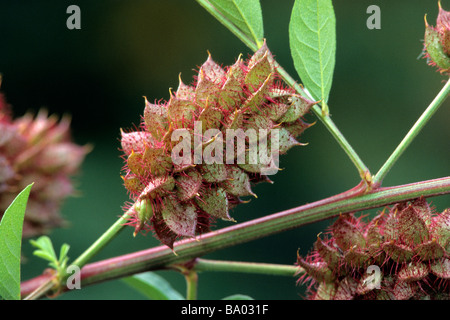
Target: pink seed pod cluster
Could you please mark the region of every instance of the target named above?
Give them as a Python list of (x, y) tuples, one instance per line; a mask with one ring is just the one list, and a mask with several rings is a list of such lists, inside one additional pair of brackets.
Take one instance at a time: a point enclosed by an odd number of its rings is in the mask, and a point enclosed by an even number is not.
[[(255, 196), (251, 188), (254, 183), (271, 180), (267, 177), (278, 170), (276, 155), (286, 153), (292, 146), (301, 145), (297, 140), (301, 133), (312, 125), (305, 122), (302, 117), (308, 112), (314, 103), (294, 93), (292, 89), (283, 87), (277, 75), (272, 54), (265, 44), (246, 61), (240, 58), (232, 65), (224, 68), (215, 62), (210, 55), (200, 68), (193, 84), (188, 86), (180, 80), (178, 89), (171, 94), (169, 101), (152, 104), (145, 100), (145, 109), (138, 131), (122, 132), (121, 143), (125, 163), (122, 175), (123, 181), (133, 203), (125, 209), (131, 210), (129, 225), (135, 227), (135, 235), (140, 231), (152, 230), (160, 241), (172, 248), (175, 240), (180, 237), (193, 237), (209, 230), (212, 221), (216, 219), (233, 220), (229, 213), (230, 209), (243, 201), (242, 197)], [(256, 162), (252, 150), (253, 144), (258, 147)], [(231, 133), (235, 135), (232, 140), (228, 139)], [(254, 141), (250, 133), (256, 133)]]
[(450, 72), (450, 12), (443, 10), (439, 1), (439, 11), (436, 22), (436, 26), (429, 26), (425, 15), (425, 26), (426, 28), (424, 40), (424, 56), (427, 60), (429, 65), (437, 67), (439, 72), (449, 74)]
[(298, 256), (297, 263), (305, 271), (299, 279), (300, 283), (308, 282), (309, 299), (327, 300), (374, 299), (392, 300), (427, 299), (445, 300), (450, 299), (450, 208), (436, 214), (423, 197), (414, 201), (399, 203), (385, 209), (370, 221), (365, 222), (351, 214), (341, 215), (331, 227), (325, 240), (318, 236), (313, 252), (305, 258)]
[(15, 198), (29, 183), (34, 183), (28, 200), (23, 229), (23, 237), (27, 238), (46, 233), (53, 228), (62, 226), (64, 221), (60, 213), (61, 205), (66, 198), (74, 193), (74, 187), (70, 177), (75, 174), (91, 147), (85, 146), (79, 146), (71, 141), (70, 130), (70, 120), (67, 116), (60, 120), (55, 116), (48, 116), (47, 112), (42, 110), (35, 116), (29, 114), (16, 118), (12, 117), (10, 106), (6, 104), (4, 97), (0, 94), (0, 218)]

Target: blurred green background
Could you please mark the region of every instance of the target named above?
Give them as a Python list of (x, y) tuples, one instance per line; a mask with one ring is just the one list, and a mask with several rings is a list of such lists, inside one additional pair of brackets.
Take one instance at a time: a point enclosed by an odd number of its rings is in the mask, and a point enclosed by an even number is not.
[[(179, 72), (185, 84), (190, 82), (195, 70), (207, 59), (207, 51), (211, 52), (214, 60), (225, 65), (232, 64), (240, 53), (251, 54), (247, 48), (193, 0), (137, 1), (0, 1), (0, 71), (3, 75), (2, 89), (17, 116), (46, 107), (51, 113), (72, 115), (74, 140), (80, 144), (91, 144), (95, 147), (86, 159), (76, 180), (79, 196), (67, 200), (61, 214), (71, 223), (67, 228), (55, 230), (50, 235), (58, 249), (65, 242), (71, 245), (69, 257), (76, 258), (123, 213), (121, 207), (128, 199), (119, 174), (123, 164), (119, 150), (119, 128), (131, 128), (138, 123), (144, 107), (144, 95), (150, 100), (169, 99), (169, 88), (177, 88)], [(437, 0), (371, 1), (334, 1), (337, 23), (337, 54), (333, 85), (329, 102), (332, 118), (373, 173), (377, 171), (443, 85), (445, 78), (420, 59), (424, 29), (424, 15), (428, 14), (428, 22), (434, 25), (438, 10)], [(318, 200), (349, 189), (360, 181), (352, 164), (320, 122), (302, 135), (302, 142), (309, 142), (307, 146), (294, 148), (279, 160), (284, 170), (272, 177), (275, 183), (256, 186), (257, 199), (236, 208), (232, 215), (238, 223)], [(450, 139), (450, 104), (446, 102), (409, 148), (384, 181), (384, 187), (436, 178), (449, 175)], [(295, 263), (297, 250), (304, 255), (310, 250), (317, 234), (325, 229), (332, 221), (324, 221), (210, 254), (206, 258), (290, 264)], [(199, 299), (217, 299), (236, 293), (246, 294), (258, 299), (300, 299), (304, 293), (304, 287), (296, 285), (296, 278), (224, 273), (201, 273), (199, 279)], [(269, 46), (281, 65), (297, 79), (289, 51), (288, 26), (293, 0), (262, 0), (265, 34)], [(141, 299), (141, 295), (117, 280), (63, 294), (59, 299)], [(94, 259), (98, 260), (158, 245), (153, 235), (133, 237), (131, 228), (127, 228)], [(41, 273), (46, 264), (33, 256), (29, 243), (25, 240), (23, 247), (27, 261), (22, 268), (22, 279), (26, 280)], [(371, 30), (366, 27), (367, 7), (376, 3), (381, 9), (381, 30)], [(81, 9), (81, 30), (66, 29), (67, 7), (76, 3)], [(173, 272), (158, 271), (184, 294), (185, 284), (182, 276)], [(446, 196), (432, 199), (438, 211), (450, 206), (450, 198)], [(442, 6), (450, 10), (450, 0), (442, 0)], [(217, 228), (231, 224), (219, 222)], [(317, 121), (311, 114), (307, 120)]]

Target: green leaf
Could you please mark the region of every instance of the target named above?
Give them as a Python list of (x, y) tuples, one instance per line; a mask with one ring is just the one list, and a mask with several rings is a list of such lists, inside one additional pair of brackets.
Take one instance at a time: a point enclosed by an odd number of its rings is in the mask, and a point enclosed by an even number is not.
[(259, 0), (196, 0), (217, 19), (233, 32), (236, 27), (247, 37), (254, 40), (258, 47), (263, 43), (262, 41), (264, 36), (262, 12), (260, 2)]
[(68, 252), (70, 248), (70, 246), (69, 245), (64, 243), (61, 247), (60, 252), (59, 261), (62, 262), (68, 259), (67, 256)]
[(47, 252), (45, 251), (39, 250), (35, 250), (33, 253), (34, 255), (50, 262), (54, 262), (55, 261), (53, 256)]
[(184, 297), (177, 291), (162, 277), (152, 272), (147, 272), (121, 279), (130, 286), (140, 292), (148, 298), (152, 300), (184, 300)]
[(322, 100), (327, 103), (331, 87), (335, 63), (336, 45), (336, 21), (334, 11), (331, 0), (296, 0), (292, 12), (289, 27), (289, 34), (291, 54), (293, 59), (295, 68), (304, 85), (309, 90), (314, 100)]
[(253, 298), (247, 295), (239, 294), (233, 294), (235, 295), (231, 295), (224, 298), (221, 300), (254, 300)]
[[(35, 247), (39, 248), (41, 250), (37, 250), (32, 254), (39, 255), (36, 253), (40, 252), (44, 252), (49, 257), (47, 258), (43, 258), (50, 261), (56, 261), (58, 260), (52, 243), (50, 238), (47, 236), (42, 236), (35, 240), (30, 240), (30, 243)], [(39, 257), (43, 257), (42, 255)]]
[(17, 196), (5, 212), (0, 223), (0, 295), (3, 299), (12, 300), (20, 300), (20, 261), (21, 255), (22, 233), (23, 223), (27, 202), (32, 184), (30, 184)]
[(59, 259), (57, 256), (52, 243), (51, 239), (47, 236), (42, 236), (35, 240), (30, 240), (31, 244), (38, 249), (33, 252), (34, 255), (43, 259), (49, 261), (49, 266), (55, 269), (59, 274), (63, 273), (65, 268), (68, 260), (67, 254), (70, 247), (67, 243), (62, 245), (60, 250)]

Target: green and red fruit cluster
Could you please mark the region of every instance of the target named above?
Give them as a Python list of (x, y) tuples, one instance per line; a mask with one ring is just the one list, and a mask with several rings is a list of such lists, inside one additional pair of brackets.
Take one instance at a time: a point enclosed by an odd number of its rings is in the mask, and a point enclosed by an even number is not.
[[(226, 156), (224, 138), (229, 130), (240, 130), (245, 133), (249, 129), (279, 130), (279, 154), (284, 154), (290, 147), (301, 144), (296, 140), (304, 130), (311, 126), (302, 119), (314, 103), (303, 98), (281, 85), (276, 72), (272, 54), (265, 44), (246, 61), (239, 58), (233, 65), (223, 68), (210, 57), (200, 67), (193, 85), (186, 85), (180, 80), (177, 91), (171, 94), (169, 101), (152, 104), (146, 100), (144, 112), (139, 131), (122, 132), (121, 143), (125, 161), (122, 178), (132, 200), (130, 225), (135, 228), (135, 234), (142, 230), (152, 229), (161, 242), (171, 247), (178, 237), (191, 237), (209, 230), (211, 221), (215, 219), (233, 220), (229, 213), (230, 209), (243, 201), (240, 197), (255, 196), (251, 188), (253, 183), (269, 180), (262, 168), (268, 164), (235, 161), (238, 155), (234, 153), (232, 161)], [(214, 162), (196, 161), (196, 153), (212, 155)], [(191, 138), (181, 140), (173, 136), (181, 129)], [(181, 156), (187, 161), (174, 162), (174, 154)], [(178, 149), (183, 143), (187, 143), (189, 148)], [(195, 125), (201, 123), (201, 131), (196, 131)], [(249, 156), (247, 149), (244, 156), (247, 161)], [(207, 134), (215, 129), (213, 136)], [(217, 149), (218, 143), (224, 148)]]
[(425, 17), (425, 24), (426, 28), (424, 42), (424, 52), (429, 64), (437, 67), (440, 72), (448, 74), (450, 73), (450, 12), (443, 10), (439, 1), (439, 13), (437, 18), (435, 27), (429, 25)]
[(415, 201), (400, 203), (386, 209), (367, 223), (351, 214), (341, 215), (331, 227), (327, 239), (318, 238), (313, 252), (305, 258), (298, 256), (297, 263), (305, 272), (298, 281), (303, 283), (311, 280), (309, 287), (309, 298), (331, 300), (368, 299), (372, 300), (379, 299), (397, 300), (420, 299), (450, 299), (450, 208), (439, 214), (433, 212), (425, 198), (420, 198)]

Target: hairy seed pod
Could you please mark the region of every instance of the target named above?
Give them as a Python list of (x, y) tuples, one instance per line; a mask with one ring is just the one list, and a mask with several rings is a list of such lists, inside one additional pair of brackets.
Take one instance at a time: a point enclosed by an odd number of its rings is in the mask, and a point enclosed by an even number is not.
[[(386, 209), (372, 220), (367, 223), (351, 214), (341, 215), (331, 227), (328, 239), (317, 238), (313, 252), (305, 258), (298, 256), (297, 263), (305, 272), (300, 278), (299, 282), (311, 281), (309, 298), (334, 300), (347, 299), (393, 299), (397, 300), (416, 299), (450, 299), (450, 264), (448, 247), (450, 232), (450, 217), (448, 209), (439, 214), (434, 213), (424, 198), (420, 198), (415, 201), (400, 203)], [(323, 287), (336, 288), (324, 295)]]
[(245, 202), (241, 197), (256, 196), (252, 190), (252, 182), (268, 180), (267, 176), (279, 170), (278, 156), (287, 152), (290, 148), (301, 144), (297, 139), (310, 124), (304, 122), (303, 118), (315, 103), (295, 94), (292, 89), (283, 87), (278, 78), (272, 55), (265, 44), (246, 61), (239, 58), (233, 65), (224, 68), (215, 62), (209, 54), (207, 59), (200, 67), (194, 83), (190, 86), (180, 81), (177, 91), (171, 93), (169, 101), (152, 104), (145, 99), (144, 113), (139, 131), (122, 132), (121, 143), (125, 165), (121, 176), (132, 201), (144, 202), (153, 209), (151, 218), (139, 214), (139, 209), (130, 219), (129, 224), (135, 226), (135, 233), (143, 229), (144, 224), (150, 224), (158, 238), (171, 248), (176, 237), (191, 236), (209, 230), (210, 220), (219, 219), (234, 221), (229, 210), (239, 203)]
[(36, 116), (29, 114), (16, 118), (12, 117), (10, 108), (0, 93), (0, 218), (18, 193), (29, 184), (34, 182), (29, 198), (23, 228), (23, 237), (28, 238), (46, 233), (53, 228), (64, 225), (64, 220), (60, 214), (60, 208), (64, 200), (75, 192), (71, 178), (77, 171), (86, 155), (90, 150), (90, 146), (79, 146), (72, 142), (70, 135), (70, 118), (64, 117), (60, 120), (55, 116), (49, 116), (45, 110), (40, 110)]
[(436, 66), (441, 73), (450, 73), (450, 12), (443, 10), (439, 1), (439, 12), (435, 27), (429, 25), (425, 15), (425, 24), (424, 51), (424, 55), (431, 66)]

